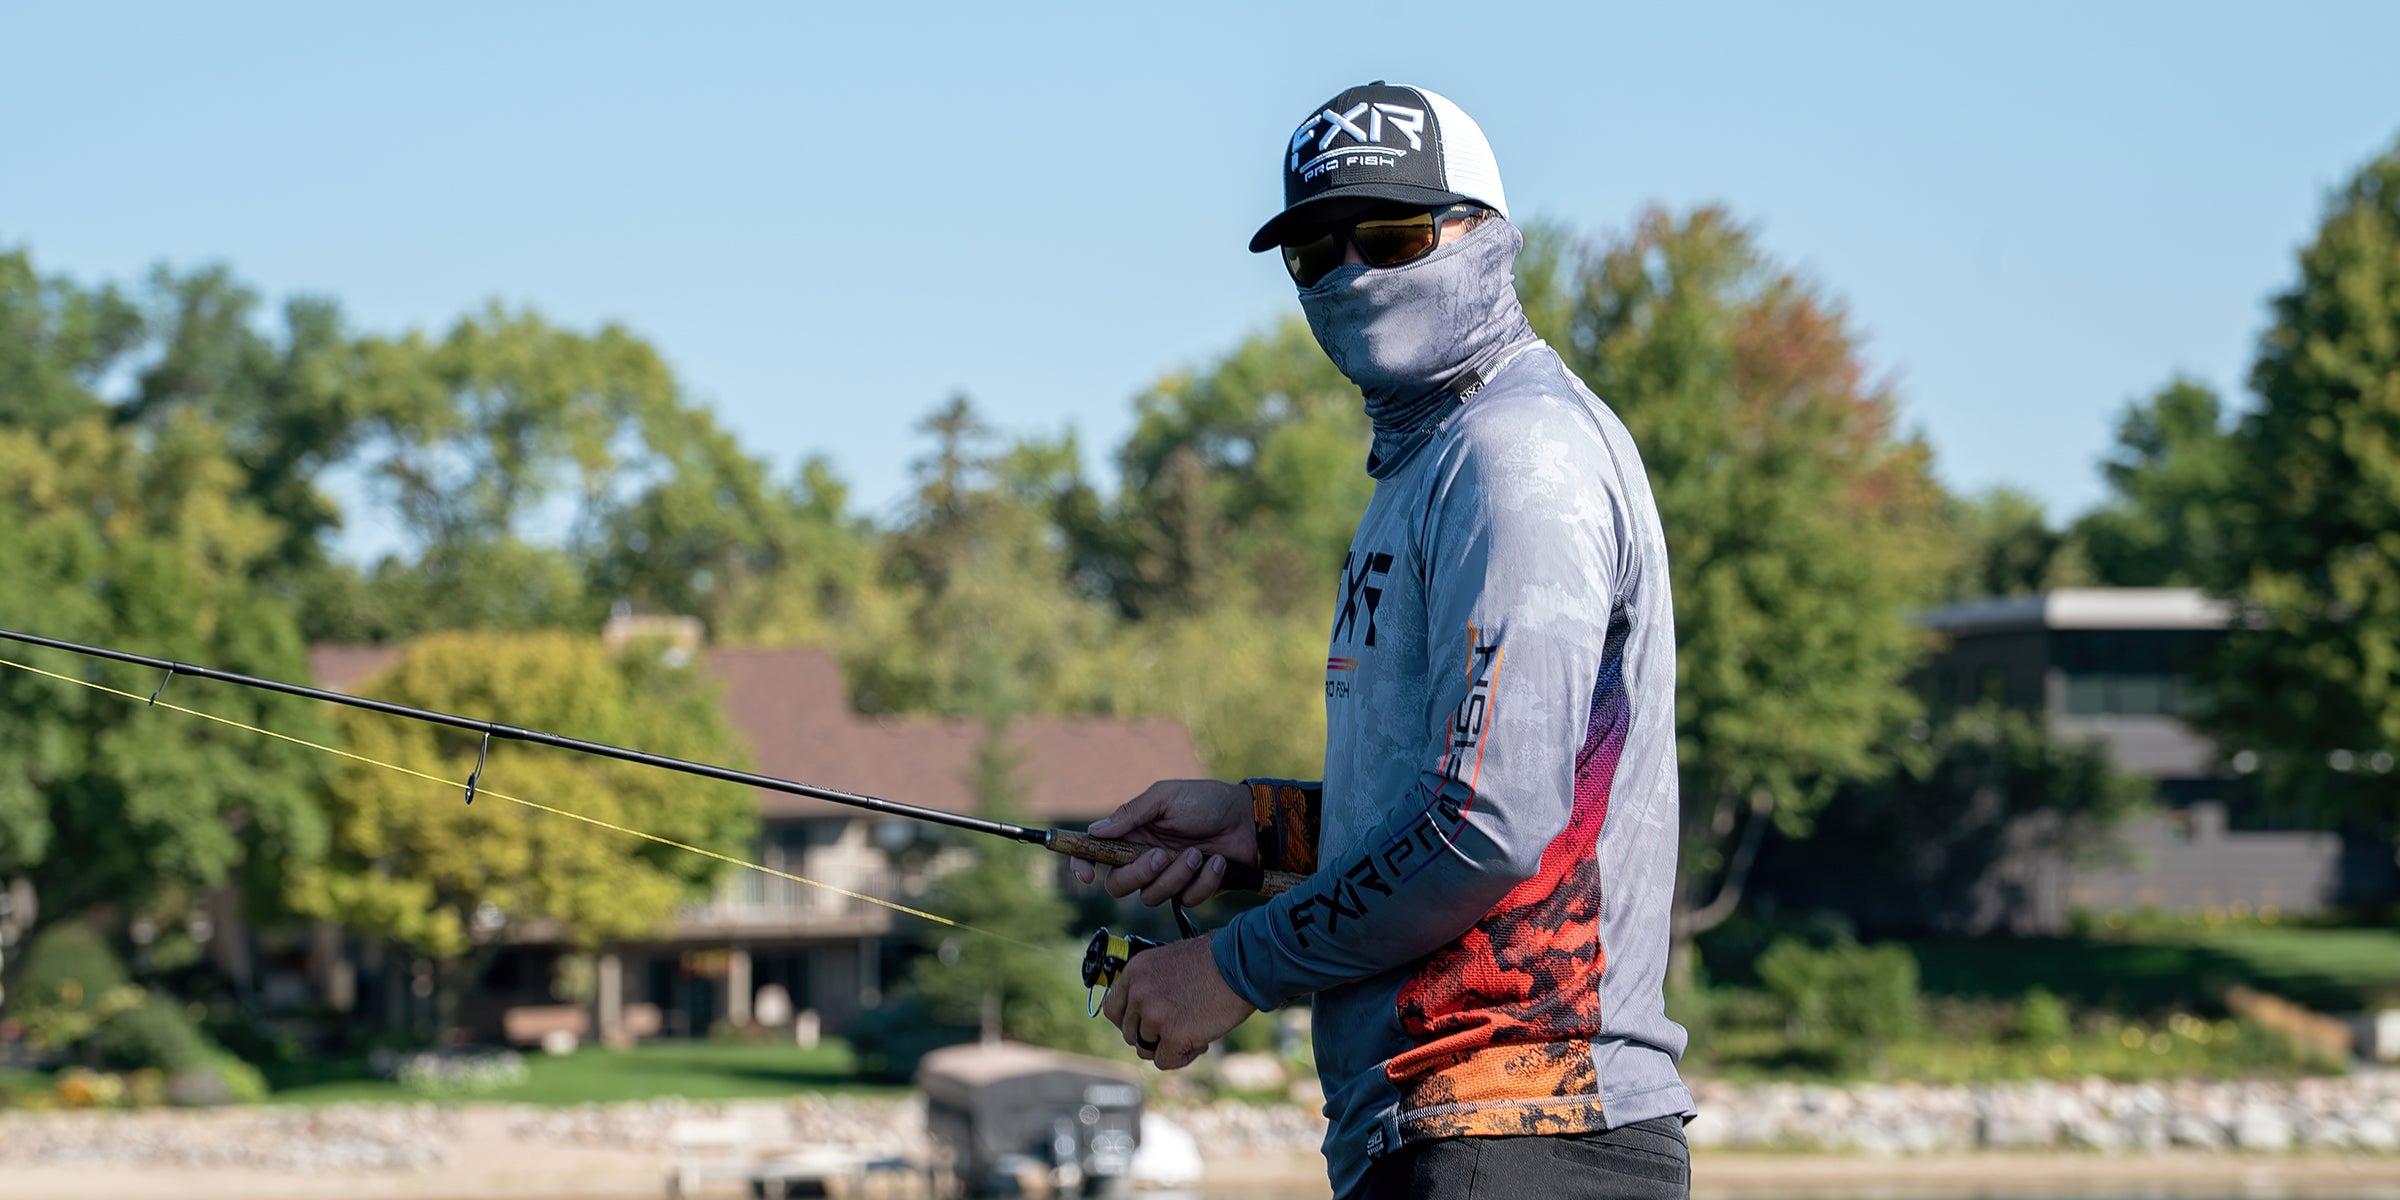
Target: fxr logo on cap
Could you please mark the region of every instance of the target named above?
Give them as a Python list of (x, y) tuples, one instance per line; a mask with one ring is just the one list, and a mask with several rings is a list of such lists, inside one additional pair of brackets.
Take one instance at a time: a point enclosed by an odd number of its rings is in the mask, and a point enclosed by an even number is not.
[[(1337, 165), (1397, 165), (1397, 159), (1412, 150), (1423, 150), (1424, 109), (1394, 104), (1359, 102), (1343, 113), (1328, 107), (1299, 126), (1291, 140), (1288, 168), (1306, 182)], [(1404, 150), (1383, 143), (1387, 123), (1406, 138), (1408, 149)], [(1376, 145), (1385, 154), (1382, 163), (1369, 162), (1374, 153), (1352, 153), (1360, 145)], [(1332, 148), (1335, 140), (1346, 133), (1353, 145), (1338, 150)], [(1315, 140), (1316, 155), (1304, 162), (1301, 157), (1311, 140)], [(1357, 123), (1362, 116), (1368, 121), (1364, 129)]]
[(1307, 208), (1321, 202), (1381, 201), (1410, 206), (1433, 206), (1467, 200), (1488, 206), (1505, 217), (1508, 212), (1489, 146), (1478, 126), (1446, 98), (1423, 88), (1376, 82), (1344, 89), (1311, 110), (1290, 134), (1283, 160), (1284, 209), (1254, 233), (1249, 247), (1255, 252), (1274, 246), (1285, 231), (1305, 221)]

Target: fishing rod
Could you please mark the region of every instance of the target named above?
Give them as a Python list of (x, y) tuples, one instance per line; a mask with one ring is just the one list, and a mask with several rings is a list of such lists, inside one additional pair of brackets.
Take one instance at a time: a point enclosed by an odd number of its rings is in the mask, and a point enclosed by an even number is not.
[[(465, 786), (466, 803), (473, 804), (493, 739), (525, 742), (722, 781), (811, 798), (851, 808), (1011, 839), (1103, 865), (1121, 866), (1133, 863), (1153, 847), (1128, 841), (1098, 837), (1076, 830), (1027, 826), (927, 807), (706, 763), (323, 689), (0, 628), (0, 639), (167, 672), (150, 698), (153, 705), (168, 683), (179, 675), (211, 680), (445, 726), (484, 735), (475, 768)], [(1277, 895), (1301, 881), (1302, 876), (1227, 860), (1223, 887)]]

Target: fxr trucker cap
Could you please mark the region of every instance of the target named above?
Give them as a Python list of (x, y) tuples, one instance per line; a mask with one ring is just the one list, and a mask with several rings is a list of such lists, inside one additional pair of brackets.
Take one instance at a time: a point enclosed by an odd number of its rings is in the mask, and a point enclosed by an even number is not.
[(1254, 254), (1281, 244), (1283, 232), (1313, 209), (1338, 201), (1392, 201), (1431, 207), (1465, 200), (1480, 203), (1507, 217), (1504, 190), (1489, 143), (1476, 123), (1448, 99), (1423, 88), (1387, 84), (1381, 80), (1343, 90), (1304, 120), (1292, 134), (1284, 160), (1285, 208), (1257, 231), (1248, 246)]

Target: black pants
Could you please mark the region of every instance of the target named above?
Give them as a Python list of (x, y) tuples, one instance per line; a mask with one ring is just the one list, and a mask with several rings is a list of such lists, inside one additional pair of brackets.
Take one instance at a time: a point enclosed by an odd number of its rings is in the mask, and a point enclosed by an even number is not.
[(1689, 1191), (1689, 1155), (1680, 1117), (1661, 1117), (1607, 1131), (1574, 1135), (1446, 1138), (1410, 1144), (1374, 1163), (1347, 1200), (1519, 1200), (1585, 1198), (1592, 1200), (1685, 1200)]

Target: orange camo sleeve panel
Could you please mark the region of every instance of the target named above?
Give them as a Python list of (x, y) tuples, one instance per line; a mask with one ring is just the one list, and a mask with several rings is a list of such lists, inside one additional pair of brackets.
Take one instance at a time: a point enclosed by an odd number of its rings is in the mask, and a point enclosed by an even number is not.
[(1283, 781), (1255, 780), (1249, 782), (1253, 800), (1253, 820), (1257, 841), (1259, 867), (1305, 874), (1316, 871), (1322, 789)]
[(1603, 1029), (1600, 984), (1609, 962), (1599, 934), (1602, 885), (1595, 853), (1632, 714), (1621, 663), (1627, 625), (1612, 618), (1602, 670), (1595, 683), (1584, 743), (1576, 753), (1572, 810), (1567, 824), (1543, 851), (1539, 872), (1512, 890), (1461, 938), (1437, 952), (1403, 985), (1396, 999), (1399, 1018), (1414, 1045), (1386, 1061), (1386, 1076), (1400, 1089), (1402, 1138), (1570, 1133), (1607, 1128), (1591, 1046)]

